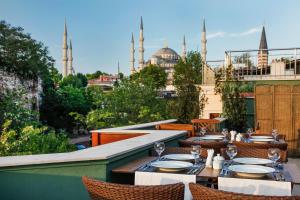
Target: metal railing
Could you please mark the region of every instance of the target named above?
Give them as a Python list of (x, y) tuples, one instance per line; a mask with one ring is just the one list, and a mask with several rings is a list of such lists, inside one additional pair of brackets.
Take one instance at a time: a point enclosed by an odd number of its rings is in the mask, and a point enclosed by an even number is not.
[(257, 80), (300, 80), (300, 48), (281, 48), (279, 49), (272, 49), (250, 50), (225, 51), (225, 59), (222, 66), (225, 70), (230, 64), (232, 66), (233, 72), (234, 77), (239, 80), (250, 80), (248, 81)]

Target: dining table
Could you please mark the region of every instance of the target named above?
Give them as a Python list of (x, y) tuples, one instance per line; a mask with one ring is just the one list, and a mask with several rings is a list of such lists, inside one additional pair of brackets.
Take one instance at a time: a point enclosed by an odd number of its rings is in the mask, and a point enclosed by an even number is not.
[[(115, 174), (134, 175), (136, 171), (141, 171), (142, 167), (153, 161), (157, 160), (157, 157), (151, 156), (146, 156), (137, 159), (121, 166), (112, 169), (112, 173)], [(198, 182), (217, 183), (218, 177), (222, 177), (222, 170), (220, 169), (216, 169), (205, 167), (201, 167), (201, 169), (195, 173)], [(282, 168), (281, 173), (284, 178), (284, 181), (288, 181), (292, 183), (293, 184), (300, 184), (300, 170), (295, 163), (285, 163), (283, 165), (282, 163)], [(277, 177), (270, 176), (268, 176), (264, 178), (266, 179), (273, 180)], [(232, 174), (228, 174), (225, 176), (235, 176)]]

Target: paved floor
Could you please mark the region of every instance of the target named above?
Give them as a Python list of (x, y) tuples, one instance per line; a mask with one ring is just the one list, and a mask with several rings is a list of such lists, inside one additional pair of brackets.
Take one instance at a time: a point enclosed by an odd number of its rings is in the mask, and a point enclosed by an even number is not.
[[(289, 158), (288, 161), (289, 163), (293, 163), (297, 165), (299, 170), (300, 168), (300, 158)], [(293, 191), (293, 195), (300, 195), (300, 185), (294, 185)]]

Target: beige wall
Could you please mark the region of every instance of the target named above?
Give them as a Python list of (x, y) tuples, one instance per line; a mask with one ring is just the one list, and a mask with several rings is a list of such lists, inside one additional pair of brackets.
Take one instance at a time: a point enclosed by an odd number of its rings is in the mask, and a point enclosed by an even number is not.
[(207, 99), (207, 103), (205, 105), (204, 110), (202, 116), (200, 116), (200, 118), (204, 118), (208, 119), (210, 113), (222, 113), (222, 104), (221, 97), (219, 94), (215, 94), (214, 89), (215, 86), (213, 85), (201, 85), (201, 87), (203, 91), (204, 92)]

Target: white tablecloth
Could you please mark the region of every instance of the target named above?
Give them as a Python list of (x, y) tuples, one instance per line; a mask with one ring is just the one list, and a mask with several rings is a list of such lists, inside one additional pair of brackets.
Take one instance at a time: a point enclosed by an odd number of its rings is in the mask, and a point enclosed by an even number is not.
[(268, 180), (246, 179), (239, 178), (235, 178), (219, 177), (218, 180), (218, 189), (220, 190), (239, 193), (258, 195), (280, 196), (291, 196), (291, 192), (292, 190), (291, 186), (291, 182), (276, 181)]
[(185, 185), (185, 195), (184, 199), (187, 200), (191, 200), (192, 196), (190, 191), (188, 185), (190, 182), (195, 183), (196, 181), (196, 175), (177, 174), (169, 173), (164, 173), (146, 172), (142, 172), (136, 171), (135, 174), (135, 185), (155, 185), (174, 184), (174, 183), (183, 182)]

